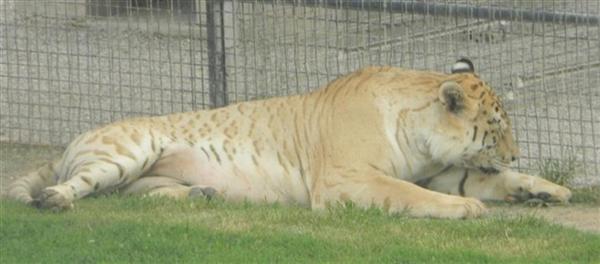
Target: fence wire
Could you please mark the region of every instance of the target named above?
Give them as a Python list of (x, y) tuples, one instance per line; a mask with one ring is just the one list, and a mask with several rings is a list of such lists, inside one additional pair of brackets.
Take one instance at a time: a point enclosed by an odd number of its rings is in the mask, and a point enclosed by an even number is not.
[(340, 75), (370, 64), (380, 64), (447, 72), (450, 65), (459, 57), (467, 57), (474, 61), (478, 72), (497, 90), (509, 107), (523, 156), (516, 165), (524, 171), (537, 172), (541, 163), (551, 161), (576, 168), (579, 184), (600, 184), (600, 115), (593, 114), (600, 111), (600, 1), (553, 0), (519, 1), (514, 0), (378, 1), (307, 0), (299, 1), (123, 0), (5, 0), (0, 3), (0, 140), (31, 144), (65, 145), (76, 135), (99, 125), (132, 116), (155, 115), (208, 108), (214, 105), (215, 88), (223, 89), (216, 99), (233, 102), (308, 92)]

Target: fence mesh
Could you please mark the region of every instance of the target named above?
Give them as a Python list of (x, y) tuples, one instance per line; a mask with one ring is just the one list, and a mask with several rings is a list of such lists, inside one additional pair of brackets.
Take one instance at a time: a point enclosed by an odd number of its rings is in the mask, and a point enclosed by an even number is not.
[(542, 161), (553, 161), (575, 167), (581, 184), (600, 184), (600, 115), (593, 114), (600, 111), (600, 2), (567, 0), (515, 1), (452, 0), (442, 1), (344, 1), (340, 0), (298, 1), (122, 0), (4, 0), (0, 5), (0, 140), (20, 143), (64, 145), (76, 135), (99, 125), (131, 116), (154, 115), (208, 108), (211, 104), (212, 87), (226, 89), (226, 94), (216, 94), (230, 102), (249, 100), (307, 92), (340, 75), (370, 64), (383, 64), (409, 68), (445, 71), (459, 57), (468, 57), (474, 62), (478, 72), (503, 96), (513, 120), (522, 155), (517, 165), (521, 170), (535, 172)]

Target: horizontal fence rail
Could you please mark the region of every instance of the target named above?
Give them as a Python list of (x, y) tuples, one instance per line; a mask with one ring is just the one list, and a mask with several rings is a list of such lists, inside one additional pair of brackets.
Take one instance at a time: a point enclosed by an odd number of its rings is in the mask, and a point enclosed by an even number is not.
[[(401, 1), (361, 0), (306, 0), (299, 2), (306, 5), (322, 6), (338, 8), (350, 8), (362, 10), (371, 10), (391, 12), (425, 14), (456, 17), (457, 16), (478, 19), (486, 19), (511, 20), (518, 19), (522, 21), (534, 22), (573, 23), (580, 24), (599, 25), (600, 17), (596, 15), (585, 15), (562, 12), (534, 11), (530, 11), (518, 10), (506, 8), (477, 6), (462, 4), (451, 3), (447, 4), (432, 1), (428, 2)], [(292, 3), (299, 1), (286, 1)], [(269, 1), (272, 2), (281, 2), (279, 1)]]

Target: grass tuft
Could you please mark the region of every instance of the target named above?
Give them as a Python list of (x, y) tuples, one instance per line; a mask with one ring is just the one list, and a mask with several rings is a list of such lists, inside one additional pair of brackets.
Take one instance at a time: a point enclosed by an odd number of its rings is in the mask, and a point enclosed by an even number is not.
[(571, 202), (576, 203), (583, 203), (587, 204), (600, 205), (600, 186), (592, 186), (588, 187), (585, 187), (572, 189), (573, 193), (573, 195), (571, 199)]
[(544, 159), (538, 163), (538, 168), (540, 172), (540, 176), (550, 181), (563, 186), (570, 187), (573, 192), (571, 202), (576, 203), (584, 203), (597, 205), (600, 204), (600, 186), (591, 186), (574, 188), (571, 184), (576, 175), (579, 164), (575, 156), (571, 151), (567, 151), (567, 154), (561, 159)]
[(574, 155), (568, 153), (564, 158), (560, 159), (555, 159), (549, 158), (541, 160), (538, 164), (538, 168), (540, 172), (540, 176), (550, 181), (560, 185), (566, 186), (570, 186), (572, 182), (576, 175), (578, 164), (577, 160)]

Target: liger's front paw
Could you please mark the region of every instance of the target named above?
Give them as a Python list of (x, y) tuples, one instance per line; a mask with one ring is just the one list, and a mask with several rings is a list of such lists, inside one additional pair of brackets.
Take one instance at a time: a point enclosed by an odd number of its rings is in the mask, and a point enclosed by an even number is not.
[(415, 211), (412, 213), (416, 216), (427, 216), (437, 218), (462, 219), (476, 218), (485, 214), (487, 210), (484, 204), (479, 200), (474, 198), (444, 195), (442, 199), (436, 201), (428, 204), (422, 204), (422, 207), (418, 208), (414, 207)]
[(486, 213), (488, 211), (487, 210), (484, 204), (480, 200), (473, 198), (465, 197), (463, 203), (459, 206), (458, 211), (463, 215), (459, 218), (474, 218), (479, 217)]
[(511, 187), (512, 191), (507, 199), (509, 200), (521, 202), (536, 199), (546, 202), (551, 202), (568, 203), (572, 195), (571, 191), (567, 188), (538, 177), (532, 176), (528, 176), (526, 177), (521, 177), (517, 183)]

